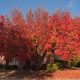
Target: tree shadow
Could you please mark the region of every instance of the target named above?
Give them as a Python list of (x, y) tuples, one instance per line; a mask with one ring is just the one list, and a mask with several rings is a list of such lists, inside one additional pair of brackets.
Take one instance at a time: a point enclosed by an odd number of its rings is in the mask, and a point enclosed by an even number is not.
[(14, 78), (19, 80), (20, 79), (24, 79), (24, 78), (28, 79), (32, 79), (33, 80), (33, 79), (40, 80), (46, 80), (46, 78), (48, 78), (53, 77), (54, 79), (53, 74), (53, 73), (45, 71), (46, 70), (38, 71), (34, 71), (22, 70), (20, 71), (16, 70), (16, 72), (6, 77), (3, 78), (5, 79), (6, 78), (11, 79), (9, 78)]
[(63, 71), (72, 70), (76, 70), (80, 69), (80, 68), (72, 67), (68, 68), (62, 68), (59, 70)]

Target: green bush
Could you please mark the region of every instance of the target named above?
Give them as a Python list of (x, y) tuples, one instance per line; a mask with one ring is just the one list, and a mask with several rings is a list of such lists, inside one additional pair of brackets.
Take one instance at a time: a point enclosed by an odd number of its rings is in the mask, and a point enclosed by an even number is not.
[(80, 67), (80, 60), (77, 60), (75, 63), (75, 67)]
[(59, 70), (62, 66), (62, 64), (60, 63), (56, 63), (58, 67)]
[(58, 68), (57, 64), (47, 64), (47, 70), (50, 72), (58, 70)]

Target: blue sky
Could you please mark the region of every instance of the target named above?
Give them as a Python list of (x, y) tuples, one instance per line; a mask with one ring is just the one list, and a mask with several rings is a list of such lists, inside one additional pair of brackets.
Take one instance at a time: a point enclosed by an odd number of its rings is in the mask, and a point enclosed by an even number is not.
[(26, 13), (27, 9), (32, 8), (30, 9), (34, 10), (39, 7), (41, 6), (42, 7), (48, 11), (50, 13), (51, 13), (58, 9), (70, 11), (73, 16), (80, 16), (80, 0), (0, 0), (0, 15), (4, 14), (2, 15), (9, 14), (13, 8), (19, 8), (23, 13), (24, 15)]

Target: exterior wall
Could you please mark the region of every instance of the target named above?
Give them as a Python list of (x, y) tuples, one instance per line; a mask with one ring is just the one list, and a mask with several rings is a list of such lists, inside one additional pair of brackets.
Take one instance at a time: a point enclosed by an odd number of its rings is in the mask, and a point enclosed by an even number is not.
[(6, 56), (1, 55), (0, 58), (0, 64), (6, 64), (5, 57)]
[(19, 65), (19, 61), (15, 58), (13, 58), (9, 64), (10, 65)]
[[(15, 58), (13, 58), (9, 63), (9, 65), (19, 65), (19, 61)], [(0, 57), (0, 64), (6, 64), (5, 57), (6, 56), (2, 55)]]

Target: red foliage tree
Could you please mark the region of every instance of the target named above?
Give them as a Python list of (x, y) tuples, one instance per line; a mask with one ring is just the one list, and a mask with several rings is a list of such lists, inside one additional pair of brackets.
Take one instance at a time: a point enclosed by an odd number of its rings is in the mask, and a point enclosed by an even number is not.
[[(80, 25), (80, 18), (74, 18), (70, 16), (70, 13), (66, 12), (59, 12), (59, 11), (53, 14), (54, 15), (49, 15), (47, 11), (44, 10), (39, 8), (33, 13), (31, 9), (27, 12), (26, 17), (26, 19), (23, 18), (21, 11), (14, 9), (11, 16), (11, 19), (7, 18), (3, 19), (5, 18), (2, 16), (0, 22), (0, 52), (2, 52), (6, 54), (6, 59), (10, 59), (8, 61), (13, 58), (17, 56), (17, 59), (20, 60), (21, 63), (25, 63), (26, 60), (31, 60), (31, 59), (35, 61), (36, 65), (39, 65), (43, 61), (45, 54), (49, 55), (50, 54), (54, 54), (54, 53), (58, 55), (61, 59), (65, 60), (69, 60), (74, 61), (78, 58), (80, 58)], [(34, 55), (35, 56), (39, 58), (36, 60), (33, 59)], [(42, 58), (43, 56), (43, 60)]]

